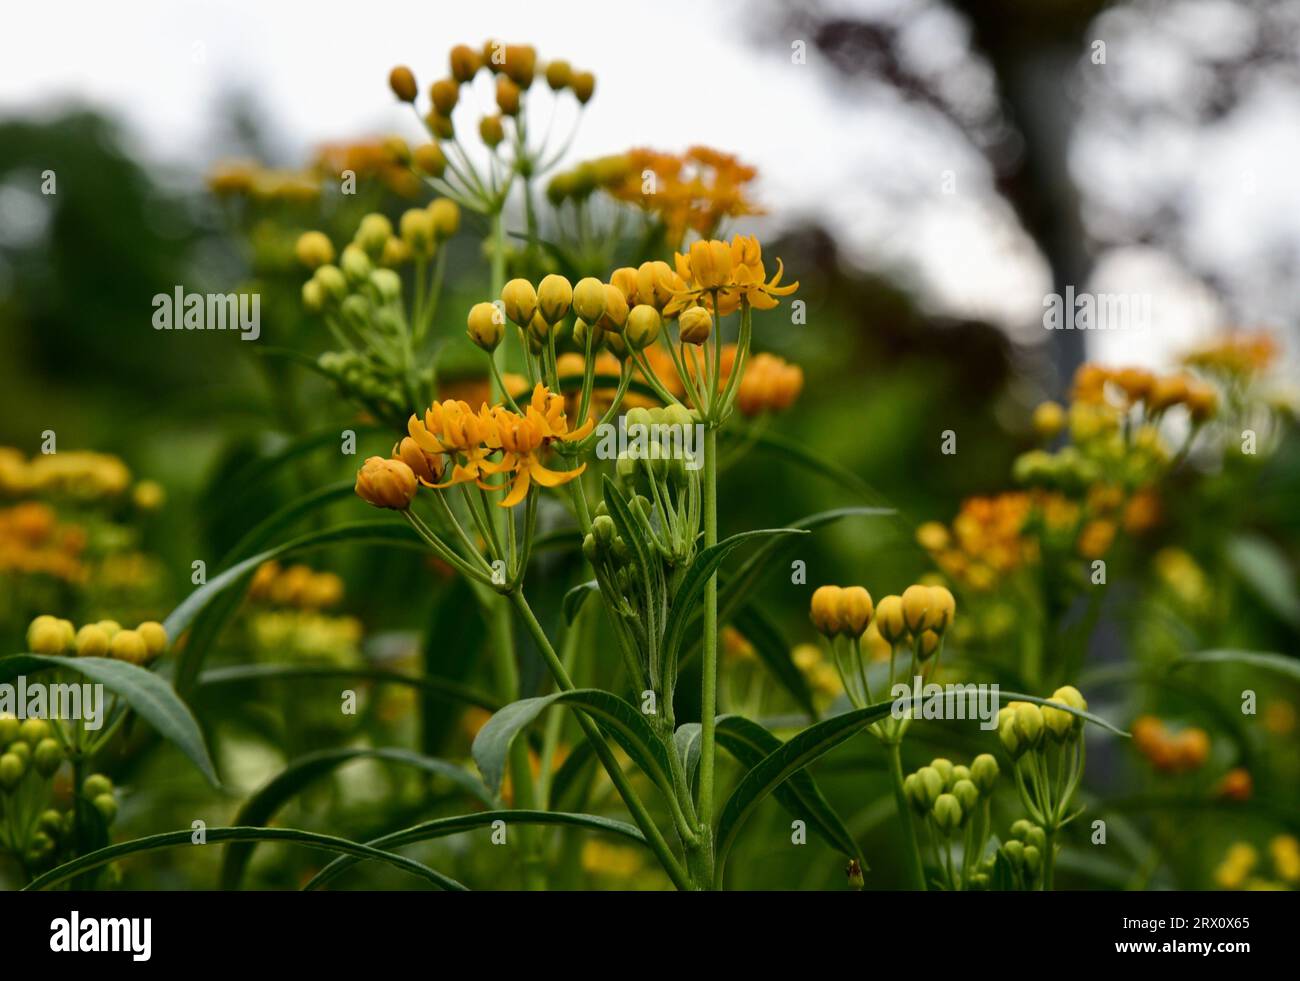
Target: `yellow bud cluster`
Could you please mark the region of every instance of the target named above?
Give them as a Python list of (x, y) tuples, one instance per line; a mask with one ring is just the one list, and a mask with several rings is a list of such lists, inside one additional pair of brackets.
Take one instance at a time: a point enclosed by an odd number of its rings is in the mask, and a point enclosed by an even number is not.
[(141, 666), (149, 664), (167, 650), (169, 639), (162, 625), (154, 621), (143, 622), (133, 630), (123, 629), (116, 621), (106, 620), (85, 624), (78, 631), (69, 620), (43, 615), (32, 620), (27, 632), (27, 646), (33, 653), (57, 656), (72, 655), (84, 657), (109, 657)]

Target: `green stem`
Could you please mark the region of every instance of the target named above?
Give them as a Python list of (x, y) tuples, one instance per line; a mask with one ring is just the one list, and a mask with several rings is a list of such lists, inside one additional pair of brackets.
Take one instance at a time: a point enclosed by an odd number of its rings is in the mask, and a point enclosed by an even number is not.
[(924, 871), (915, 829), (909, 810), (903, 785), (904, 779), (901, 758), (901, 749), (899, 741), (892, 741), (886, 744), (891, 778), (897, 811), (902, 826), (909, 873), (913, 890), (926, 891)]
[[(718, 614), (717, 579), (716, 573), (707, 581), (704, 597), (701, 714), (701, 754), (699, 764), (699, 813), (702, 826), (706, 829), (712, 828), (714, 804), (715, 729), (718, 643)], [(715, 545), (718, 540), (717, 517), (717, 430), (711, 427), (706, 430), (704, 440), (704, 499), (703, 503), (704, 549)]]

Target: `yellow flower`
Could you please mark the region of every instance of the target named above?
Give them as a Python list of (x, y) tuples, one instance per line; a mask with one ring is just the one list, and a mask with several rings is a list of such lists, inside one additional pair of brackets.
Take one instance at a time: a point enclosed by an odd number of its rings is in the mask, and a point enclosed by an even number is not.
[(753, 237), (735, 236), (730, 244), (719, 241), (699, 241), (693, 244), (688, 255), (677, 253), (675, 257), (677, 276), (688, 285), (674, 293), (664, 312), (666, 316), (673, 316), (694, 303), (712, 310), (715, 293), (719, 316), (734, 312), (743, 302), (758, 310), (772, 309), (778, 305), (777, 297), (791, 295), (798, 287), (798, 282), (782, 287), (783, 267), (779, 259), (777, 272), (771, 280), (767, 280), (759, 241)]
[[(594, 420), (589, 420), (577, 430), (570, 431), (564, 411), (564, 398), (549, 391), (539, 382), (522, 416), (499, 406), (492, 411), (502, 456), (500, 460), (483, 464), (482, 471), (488, 474), (511, 474), (510, 491), (498, 506), (509, 508), (521, 502), (534, 481), (544, 487), (560, 486), (578, 477), (585, 469), (585, 463), (571, 471), (552, 471), (542, 465), (538, 456), (552, 442), (558, 440), (567, 442), (583, 438), (594, 428)], [(481, 481), (480, 487), (500, 489)]]
[(415, 474), (407, 464), (401, 461), (372, 456), (366, 460), (356, 479), (355, 492), (364, 500), (376, 507), (400, 510), (404, 510), (410, 505), (418, 486)]

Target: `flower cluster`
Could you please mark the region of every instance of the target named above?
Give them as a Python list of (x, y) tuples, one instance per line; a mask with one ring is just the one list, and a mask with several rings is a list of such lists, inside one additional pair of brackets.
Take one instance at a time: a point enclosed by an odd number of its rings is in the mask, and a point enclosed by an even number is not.
[(339, 575), (329, 572), (319, 572), (305, 565), (297, 564), (284, 568), (274, 561), (269, 561), (258, 567), (249, 585), (248, 596), (251, 601), (310, 610), (325, 609), (336, 605), (343, 599), (344, 585)]
[[(937, 861), (941, 885), (950, 890), (980, 890), (989, 888), (993, 859), (983, 857), (991, 831), (990, 802), (1000, 775), (1000, 769), (994, 757), (986, 753), (975, 757), (970, 766), (956, 765), (946, 758), (937, 758), (906, 777), (903, 783), (903, 794), (912, 811), (928, 828)], [(954, 862), (951, 843), (958, 834), (964, 835), (964, 845), (958, 863)]]
[(1268, 879), (1257, 872), (1260, 857), (1256, 848), (1247, 841), (1238, 841), (1229, 846), (1222, 860), (1214, 871), (1214, 881), (1219, 888), (1231, 890), (1243, 889), (1262, 890), (1285, 888), (1294, 888), (1300, 885), (1300, 841), (1290, 833), (1274, 836), (1269, 842), (1268, 850), (1272, 865), (1273, 879)]
[(109, 657), (140, 666), (148, 665), (164, 653), (170, 643), (162, 625), (154, 621), (143, 622), (134, 629), (124, 629), (114, 620), (104, 620), (86, 624), (77, 630), (70, 621), (49, 615), (41, 615), (32, 620), (27, 632), (28, 649), (34, 653), (48, 655), (74, 654), (80, 657)]
[(110, 454), (87, 451), (68, 451), (37, 455), (28, 460), (16, 448), (0, 447), (0, 494), (16, 497), (34, 495), (62, 496), (83, 500), (93, 500), (116, 497), (124, 493), (131, 485), (131, 473), (121, 459)]
[(0, 574), (49, 576), (69, 582), (85, 582), (87, 571), (82, 558), (87, 538), (85, 530), (81, 525), (59, 523), (55, 511), (44, 502), (28, 501), (9, 508), (0, 509)]
[(1203, 729), (1196, 727), (1188, 727), (1172, 733), (1161, 719), (1147, 715), (1135, 720), (1132, 726), (1133, 745), (1156, 769), (1162, 772), (1175, 774), (1193, 771), (1202, 767), (1208, 759), (1211, 747), (1209, 737)]

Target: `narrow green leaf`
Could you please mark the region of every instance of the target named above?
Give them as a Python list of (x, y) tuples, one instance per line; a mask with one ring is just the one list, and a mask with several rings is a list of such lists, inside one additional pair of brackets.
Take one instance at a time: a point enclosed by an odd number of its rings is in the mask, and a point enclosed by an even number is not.
[(590, 595), (599, 594), (599, 584), (593, 579), (582, 583), (567, 591), (562, 602), (562, 610), (566, 624), (572, 624), (583, 604)]
[(1248, 588), (1278, 617), (1292, 626), (1300, 626), (1300, 593), (1297, 589), (1294, 572), (1284, 552), (1273, 542), (1257, 534), (1238, 534), (1227, 543), (1226, 556), (1228, 564)]
[[(311, 784), (343, 765), (358, 759), (377, 759), (409, 765), (447, 778), (489, 807), (494, 803), (482, 782), (463, 768), (441, 759), (426, 756), (400, 748), (345, 748), (326, 749), (303, 756), (295, 760), (244, 803), (233, 820), (237, 826), (265, 826), (287, 802)], [(233, 843), (225, 852), (219, 888), (227, 890), (238, 890), (256, 842)]]
[[(367, 846), (376, 849), (387, 849), (443, 837), (482, 827), (489, 827), (499, 821), (505, 824), (571, 826), (618, 835), (646, 845), (644, 837), (636, 827), (627, 823), (595, 815), (519, 809), (521, 810), (497, 810), (437, 819), (395, 832), (369, 842)], [(346, 856), (334, 860), (304, 885), (304, 892), (319, 889), (368, 856)]]
[[(321, 850), (381, 861), (418, 876), (446, 890), (465, 891), (462, 884), (412, 859), (342, 838), (295, 829), (246, 827), (207, 828), (204, 833), (208, 845), (232, 841), (294, 843)], [(25, 892), (41, 890), (62, 884), (85, 872), (128, 856), (178, 846), (193, 846), (194, 830), (188, 829), (167, 832), (109, 846), (81, 856), (38, 876), (24, 888)]]
[(684, 723), (674, 732), (674, 747), (682, 763), (687, 785), (693, 787), (700, 754), (702, 727), (699, 723)]
[(577, 689), (513, 702), (500, 709), (480, 730), (472, 744), (472, 754), (492, 794), (499, 794), (504, 778), (510, 745), (517, 734), (551, 705), (564, 704), (585, 712), (598, 722), (658, 786), (671, 793), (670, 763), (666, 749), (644, 717), (628, 702), (608, 692), (595, 689)]
[(50, 668), (68, 670), (81, 674), (118, 695), (162, 736), (177, 746), (198, 768), (215, 788), (220, 784), (199, 726), (185, 703), (165, 680), (148, 670), (122, 661), (96, 657), (67, 657), (26, 654), (0, 658), (0, 684), (18, 676)]
[(774, 678), (796, 701), (812, 720), (817, 720), (818, 714), (807, 680), (792, 660), (790, 647), (775, 624), (753, 603), (741, 606), (732, 618), (732, 625), (752, 644), (757, 655)]
[[(864, 870), (869, 868), (852, 835), (824, 796), (811, 775), (805, 770), (801, 770), (776, 787), (773, 794), (791, 816), (807, 822), (808, 827), (848, 858), (858, 860)], [(758, 723), (738, 715), (725, 715), (718, 718), (716, 727), (717, 741), (747, 769), (751, 769), (783, 746), (782, 740)]]
[(1300, 680), (1300, 659), (1273, 652), (1263, 652), (1239, 650), (1221, 649), (1192, 653), (1179, 658), (1171, 664), (1170, 670), (1176, 670), (1192, 664), (1211, 663), (1238, 664), (1273, 671), (1287, 676), (1295, 680)]
[(759, 803), (790, 777), (877, 720), (889, 714), (893, 705), (891, 700), (836, 716), (809, 727), (796, 735), (759, 761), (742, 779), (726, 803), (720, 815), (716, 833), (715, 874), (717, 883), (721, 884), (727, 856), (740, 829)]

